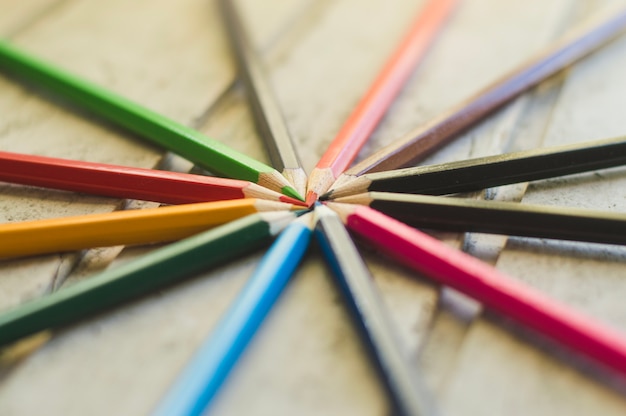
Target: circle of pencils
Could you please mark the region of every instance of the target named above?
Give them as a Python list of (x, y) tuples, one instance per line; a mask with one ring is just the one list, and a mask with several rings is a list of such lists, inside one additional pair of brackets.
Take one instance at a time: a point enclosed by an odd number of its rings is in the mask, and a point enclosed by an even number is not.
[(0, 257), (15, 257), (111, 245), (144, 244), (182, 239), (123, 265), (0, 314), (0, 346), (41, 331), (54, 329), (222, 264), (275, 240), (236, 300), (157, 407), (155, 414), (198, 415), (208, 406), (300, 264), (314, 232), (344, 300), (386, 388), (395, 411), (408, 415), (436, 415), (439, 411), (416, 366), (406, 357), (368, 270), (348, 231), (419, 275), (459, 290), (490, 308), (620, 373), (626, 374), (626, 336), (501, 273), (494, 268), (419, 231), (414, 227), (620, 244), (626, 244), (626, 218), (623, 214), (437, 196), (620, 166), (626, 162), (626, 141), (618, 138), (435, 165), (397, 169), (422, 158), (540, 81), (578, 60), (618, 34), (626, 25), (626, 8), (609, 11), (560, 40), (478, 94), (349, 169), (348, 168), (455, 7), (457, 0), (429, 0), (410, 30), (307, 179), (259, 59), (232, 3), (221, 0), (222, 12), (248, 93), (256, 122), (275, 167), (269, 167), (187, 127), (46, 64), (0, 42), (0, 68), (70, 99), (79, 105), (205, 167), (212, 172), (236, 178), (229, 179), (0, 152), (0, 180), (19, 184), (182, 205), (0, 225)]

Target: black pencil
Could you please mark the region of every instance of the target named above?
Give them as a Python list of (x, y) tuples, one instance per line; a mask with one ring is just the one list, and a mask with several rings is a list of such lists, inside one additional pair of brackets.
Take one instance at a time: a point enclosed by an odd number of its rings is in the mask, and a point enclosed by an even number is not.
[(626, 244), (626, 214), (591, 210), (523, 204), (508, 202), (487, 201), (436, 196), (411, 195), (376, 192), (371, 192), (337, 199), (333, 202), (348, 203), (366, 205), (408, 224), (415, 227), (458, 232), (475, 232), (602, 243), (615, 244)]
[(337, 281), (362, 336), (375, 360), (392, 400), (398, 414), (407, 415), (431, 415), (438, 414), (433, 400), (416, 371), (416, 365), (408, 360), (406, 354), (401, 347), (369, 271), (360, 256), (341, 220), (330, 208), (319, 204), (315, 210), (317, 216), (316, 235), (324, 253), (336, 277)]
[(262, 64), (232, 0), (220, 0), (219, 4), (232, 47), (237, 59), (240, 76), (246, 88), (257, 129), (267, 148), (272, 164), (294, 187), (298, 193), (304, 196), (307, 178), (290, 136), (287, 125), (273, 92)]
[(440, 195), (473, 191), (501, 185), (537, 180), (619, 166), (626, 163), (626, 136), (616, 138), (599, 140), (576, 144), (524, 151), (447, 163), (409, 168), (366, 174), (328, 192), (321, 199), (332, 199), (372, 191)]

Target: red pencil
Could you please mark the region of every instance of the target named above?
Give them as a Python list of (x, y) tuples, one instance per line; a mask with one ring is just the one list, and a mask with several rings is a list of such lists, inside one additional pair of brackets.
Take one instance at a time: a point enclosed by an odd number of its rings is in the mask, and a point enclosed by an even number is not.
[(398, 48), (385, 65), (370, 88), (346, 121), (312, 172), (309, 178), (306, 201), (309, 206), (333, 184), (335, 180), (351, 163), (386, 111), (417, 64), (425, 54), (429, 46), (456, 4), (458, 0), (430, 0), (423, 9), (413, 23), (409, 32), (400, 44)]
[(407, 266), (443, 284), (454, 288), (474, 298), (490, 308), (510, 317), (535, 330), (626, 375), (626, 338), (614, 330), (552, 299), (538, 291), (508, 277), (499, 272), (494, 268), (421, 232), (368, 207), (332, 203), (328, 203), (341, 217), (350, 230), (373, 244), (380, 250)]
[(211, 177), (207, 176), (129, 167), (4, 152), (0, 152), (0, 181), (72, 191), (121, 198), (128, 198), (152, 201), (169, 204), (181, 204), (245, 198), (258, 198), (302, 205), (302, 202), (246, 181)]

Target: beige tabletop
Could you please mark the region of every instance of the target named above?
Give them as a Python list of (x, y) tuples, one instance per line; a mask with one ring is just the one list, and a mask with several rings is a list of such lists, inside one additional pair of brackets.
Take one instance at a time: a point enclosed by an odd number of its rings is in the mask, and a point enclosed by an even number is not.
[[(26, 2), (0, 0), (0, 34), (24, 49), (195, 128), (261, 160), (269, 161), (254, 127), (213, 0), (33, 0)], [(188, 281), (46, 335), (38, 336), (0, 351), (0, 415), (141, 415), (149, 413), (255, 268), (262, 251)], [(403, 342), (446, 415), (626, 415), (623, 380), (566, 350), (451, 291), (396, 266), (367, 247), (361, 247)], [(262, 56), (306, 170), (311, 170), (424, 1), (394, 0), (243, 0), (238, 3)], [(388, 401), (326, 265), (314, 246), (208, 412), (215, 415), (388, 415)], [(363, 151), (364, 156), (468, 96), (520, 62), (574, 24), (611, 0), (465, 0)], [(463, 136), (425, 163), (441, 162), (528, 148), (578, 142), (626, 134), (626, 36), (621, 37), (569, 70), (557, 75)], [(440, 238), (496, 265), (498, 269), (626, 332), (626, 249), (614, 246), (479, 235), (436, 234)], [(151, 168), (158, 167), (187, 171), (193, 166), (54, 98), (0, 76), (0, 150)], [(0, 262), (0, 311), (56, 290), (153, 249), (115, 247)], [(532, 203), (626, 211), (626, 170), (618, 168), (494, 190), (487, 196)], [(0, 223), (151, 206), (156, 204), (112, 199), (0, 183)]]

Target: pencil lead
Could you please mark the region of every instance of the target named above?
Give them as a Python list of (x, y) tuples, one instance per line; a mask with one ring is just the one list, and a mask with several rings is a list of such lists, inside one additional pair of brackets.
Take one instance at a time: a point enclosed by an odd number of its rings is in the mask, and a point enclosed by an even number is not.
[(309, 209), (302, 209), (294, 212), (297, 217), (300, 217), (306, 214), (311, 212), (311, 210)]
[(285, 177), (289, 183), (293, 185), (293, 187), (298, 194), (299, 195), (305, 195), (306, 189), (307, 178), (306, 174), (302, 168), (292, 169), (294, 168), (285, 168), (282, 172), (283, 177)]
[(291, 186), (284, 186), (281, 190), (282, 193), (288, 196), (296, 199), (300, 201), (304, 201), (304, 198)]
[(300, 199), (292, 198), (293, 197), (283, 195), (278, 199), (282, 202), (291, 204), (302, 208), (306, 208), (307, 207), (305, 203), (305, 202)]
[(307, 191), (305, 202), (306, 206), (311, 207), (315, 204), (318, 199), (318, 195), (314, 192), (310, 191), (308, 193)]
[(333, 192), (332, 188), (331, 190), (327, 192), (320, 196), (318, 197), (319, 201), (326, 201), (330, 199)]

